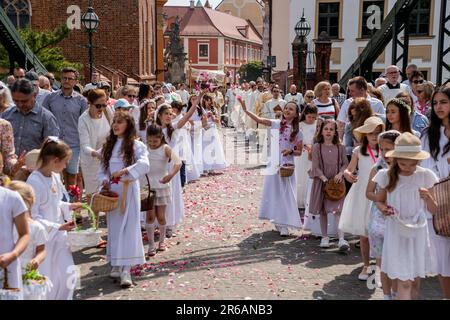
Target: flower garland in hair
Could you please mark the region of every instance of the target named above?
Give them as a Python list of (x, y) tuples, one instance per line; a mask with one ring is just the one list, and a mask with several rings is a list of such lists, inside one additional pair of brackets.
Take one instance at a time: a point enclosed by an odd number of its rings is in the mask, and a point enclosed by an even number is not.
[(392, 103), (400, 107), (406, 108), (407, 109), (409, 114), (412, 112), (411, 107), (401, 99), (397, 98), (394, 98), (390, 100), (388, 104)]

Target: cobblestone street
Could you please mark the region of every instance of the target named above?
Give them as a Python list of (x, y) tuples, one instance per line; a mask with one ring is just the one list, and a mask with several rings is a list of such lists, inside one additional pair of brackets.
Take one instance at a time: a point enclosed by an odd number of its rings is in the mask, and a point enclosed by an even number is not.
[[(271, 224), (257, 219), (263, 180), (259, 168), (241, 166), (231, 166), (223, 175), (208, 177), (187, 186), (185, 194), (186, 216), (175, 237), (168, 240), (168, 251), (158, 254), (143, 266), (133, 269), (135, 285), (132, 289), (123, 290), (108, 277), (110, 268), (105, 261), (106, 250), (90, 249), (74, 253), (75, 261), (82, 269), (81, 287), (75, 294), (75, 299), (146, 299), (151, 300), (162, 299), (200, 300), (211, 299), (355, 299), (363, 300), (383, 298), (381, 289), (369, 290), (366, 283), (356, 279), (362, 268), (359, 250), (354, 247), (355, 239), (351, 240), (352, 248), (350, 254), (339, 254), (336, 246), (326, 250), (319, 248), (319, 239), (296, 230), (289, 238), (281, 238)], [(423, 282), (421, 294), (428, 299), (441, 299), (441, 292), (436, 277)], [(242, 148), (242, 140), (237, 145)]]

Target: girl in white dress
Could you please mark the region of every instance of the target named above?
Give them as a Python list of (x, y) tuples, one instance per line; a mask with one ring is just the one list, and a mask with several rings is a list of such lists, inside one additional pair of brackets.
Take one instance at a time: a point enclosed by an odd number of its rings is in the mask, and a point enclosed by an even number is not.
[[(199, 106), (189, 121), (191, 125), (191, 130), (190, 128), (192, 151), (194, 165), (196, 168), (195, 170), (201, 175), (203, 172), (203, 130), (207, 125), (207, 121), (206, 112)], [(194, 94), (189, 99), (187, 111), (191, 110), (191, 108), (195, 107), (192, 102), (196, 97)]]
[[(18, 258), (26, 249), (29, 242), (29, 229), (26, 217), (27, 209), (26, 205), (21, 197), (18, 193), (0, 186), (0, 289), (7, 289), (3, 287), (5, 274), (7, 271), (8, 285), (9, 288), (22, 289), (22, 275), (20, 265)], [(13, 233), (16, 228), (18, 235), (18, 239), (15, 243)]]
[[(167, 143), (178, 156), (179, 145), (180, 139), (178, 139), (181, 130), (193, 115), (197, 109), (199, 99), (195, 97), (193, 101), (194, 105), (177, 123), (173, 121), (172, 107), (168, 104), (164, 104), (160, 105), (155, 113), (155, 123), (161, 126), (163, 129), (164, 136)], [(170, 238), (178, 225), (180, 224), (184, 217), (184, 201), (182, 192), (180, 172), (178, 171), (172, 180), (172, 199), (166, 209), (166, 219), (167, 221), (166, 236)], [(175, 163), (171, 162), (168, 165), (168, 170), (171, 170)]]
[(132, 283), (130, 271), (132, 266), (145, 263), (145, 256), (140, 224), (140, 188), (139, 179), (149, 171), (148, 151), (146, 145), (136, 139), (137, 135), (134, 121), (131, 115), (125, 111), (117, 111), (114, 116), (111, 133), (102, 149), (102, 165), (97, 175), (97, 180), (102, 184), (103, 188), (119, 194), (119, 207), (113, 211), (107, 214), (108, 233), (107, 256), (107, 261), (111, 263), (112, 269), (110, 277), (122, 279), (120, 283), (123, 288), (131, 287)]
[(138, 127), (140, 141), (141, 140), (145, 145), (147, 143), (146, 138), (146, 131), (148, 126), (150, 125), (154, 118), (154, 113), (156, 110), (156, 101), (153, 99), (145, 99), (141, 102), (140, 107), (140, 109), (139, 128)]
[[(177, 155), (166, 143), (162, 129), (159, 125), (154, 124), (148, 127), (147, 132), (148, 149), (149, 153), (150, 170), (148, 174), (152, 191), (155, 190), (156, 194), (154, 210), (147, 212), (146, 228), (149, 242), (148, 257), (156, 256), (156, 247), (154, 242), (155, 224), (155, 217), (158, 221), (160, 233), (159, 251), (166, 251), (165, 243), (166, 225), (166, 207), (171, 201), (171, 179), (181, 170), (181, 161)], [(168, 173), (168, 165), (169, 161), (175, 162), (170, 171)]]
[[(366, 281), (368, 277), (368, 269), (370, 262), (370, 251), (368, 239), (368, 229), (370, 214), (370, 200), (365, 197), (366, 189), (369, 179), (370, 172), (377, 161), (379, 154), (378, 137), (385, 129), (384, 123), (378, 116), (374, 116), (367, 119), (362, 126), (353, 131), (357, 139), (362, 142), (362, 146), (359, 146), (354, 149), (352, 158), (347, 168), (344, 173), (345, 178), (353, 184), (344, 202), (340, 221), (339, 222), (339, 229), (343, 231), (360, 237), (360, 248), (364, 266), (362, 271), (358, 277), (359, 280)], [(358, 174), (354, 173), (358, 168)]]
[[(422, 167), (430, 169), (437, 175), (439, 179), (444, 179), (450, 176), (450, 88), (440, 88), (433, 94), (431, 113), (431, 121), (430, 125), (424, 132), (422, 139), (423, 149), (431, 154), (431, 157), (421, 163)], [(432, 274), (438, 274), (445, 299), (450, 299), (450, 238), (436, 235), (430, 215), (429, 214), (428, 219), (431, 248), (431, 253), (433, 265)]]
[(430, 258), (430, 248), (427, 218), (427, 212), (435, 213), (438, 208), (430, 190), (438, 180), (437, 176), (430, 170), (418, 166), (419, 162), (428, 158), (430, 153), (421, 150), (421, 140), (411, 133), (407, 132), (402, 134), (397, 138), (394, 151), (387, 152), (386, 157), (393, 159), (390, 169), (380, 170), (372, 180), (380, 186), (380, 201), (377, 205), (383, 214), (387, 216), (382, 257), (381, 271), (386, 273), (391, 280), (397, 280), (398, 286), (398, 294), (397, 299), (403, 300), (418, 299), (420, 284), (420, 278), (425, 278), (431, 267)]
[(207, 119), (207, 125), (204, 129), (203, 134), (203, 172), (210, 175), (215, 174), (215, 171), (225, 169), (228, 165), (226, 161), (223, 146), (219, 135), (220, 121), (220, 115), (218, 115), (213, 103), (212, 97), (205, 95), (202, 100), (202, 106), (205, 111)]
[(80, 211), (82, 204), (78, 203), (69, 203), (61, 201), (65, 190), (60, 178), (60, 174), (65, 168), (72, 155), (70, 147), (57, 137), (49, 137), (43, 144), (38, 160), (39, 168), (32, 173), (28, 178), (27, 183), (32, 186), (36, 197), (36, 201), (32, 208), (32, 218), (44, 226), (48, 235), (48, 240), (46, 244), (47, 257), (41, 265), (40, 270), (43, 275), (50, 279), (53, 285), (53, 289), (48, 293), (48, 300), (71, 300), (76, 283), (76, 271), (70, 247), (67, 238), (67, 231), (72, 231), (75, 227), (71, 213), (72, 210)]
[[(31, 186), (21, 181), (14, 181), (9, 184), (7, 188), (19, 193), (24, 201), (28, 209), (27, 217), (30, 233), (30, 241), (26, 249), (20, 257), (21, 266), (22, 272), (26, 272), (28, 270), (37, 270), (44, 260), (46, 256), (45, 244), (48, 240), (48, 235), (43, 226), (38, 222), (33, 220), (30, 213), (32, 207), (35, 201), (35, 195)], [(29, 292), (24, 288), (24, 300), (46, 300), (47, 293), (51, 288), (51, 284), (49, 280), (47, 280), (47, 285), (44, 292), (40, 293), (39, 296), (35, 296), (34, 292)]]
[(317, 125), (318, 110), (316, 106), (308, 105), (300, 116), (300, 131), (302, 132), (304, 140), (304, 151), (300, 157), (295, 157), (295, 171), (297, 182), (297, 200), (298, 208), (305, 208), (308, 178), (309, 178), (308, 171), (311, 169), (312, 163), (308, 158), (313, 146)]
[[(281, 120), (263, 119), (248, 111), (242, 98), (238, 97), (245, 113), (256, 122), (271, 127), (272, 134), (279, 132), (279, 145), (272, 148), (273, 150), (271, 154), (275, 155), (270, 162), (270, 167), (265, 178), (261, 204), (259, 218), (263, 220), (268, 220), (272, 222), (280, 233), (281, 236), (289, 236), (289, 228), (300, 229), (302, 225), (297, 205), (296, 195), (297, 195), (295, 174), (289, 177), (281, 177), (274, 167), (274, 163), (279, 163), (280, 166), (290, 165), (294, 165), (294, 156), (301, 156), (303, 148), (303, 137), (299, 127), (299, 108), (297, 104), (293, 102), (287, 103), (284, 109), (283, 115)], [(273, 158), (280, 157), (277, 159)]]
[(395, 283), (390, 280), (385, 273), (379, 271), (381, 268), (381, 260), (384, 241), (385, 223), (385, 217), (381, 211), (377, 208), (376, 204), (379, 200), (379, 187), (375, 182), (371, 181), (378, 172), (383, 169), (388, 169), (392, 160), (386, 157), (387, 152), (394, 150), (396, 140), (399, 136), (400, 132), (394, 130), (390, 130), (379, 135), (379, 146), (382, 156), (378, 158), (377, 162), (370, 173), (369, 180), (366, 191), (366, 197), (373, 202), (371, 204), (371, 210), (368, 229), (369, 234), (370, 256), (371, 257), (376, 259), (377, 271), (375, 272), (377, 285), (383, 289), (384, 297), (385, 300), (392, 300), (396, 295), (397, 288)]

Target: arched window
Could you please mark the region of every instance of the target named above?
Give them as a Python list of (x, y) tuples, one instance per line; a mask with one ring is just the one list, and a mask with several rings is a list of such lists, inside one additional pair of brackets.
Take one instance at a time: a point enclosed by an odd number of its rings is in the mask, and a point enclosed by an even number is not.
[(30, 22), (31, 12), (31, 5), (29, 0), (0, 0), (0, 5), (5, 11), (8, 16), (16, 28), (26, 27)]

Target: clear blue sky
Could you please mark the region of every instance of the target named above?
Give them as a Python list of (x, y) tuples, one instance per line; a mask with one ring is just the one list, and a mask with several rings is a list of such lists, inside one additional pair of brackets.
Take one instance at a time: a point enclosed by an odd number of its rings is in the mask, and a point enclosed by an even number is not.
[[(180, 6), (188, 6), (190, 2), (190, 0), (168, 0), (167, 4), (165, 5)], [(215, 8), (221, 1), (222, 0), (209, 0), (212, 7)], [(201, 0), (202, 4), (203, 4), (207, 1), (205, 0)], [(198, 0), (195, 0), (195, 4), (196, 4)]]

